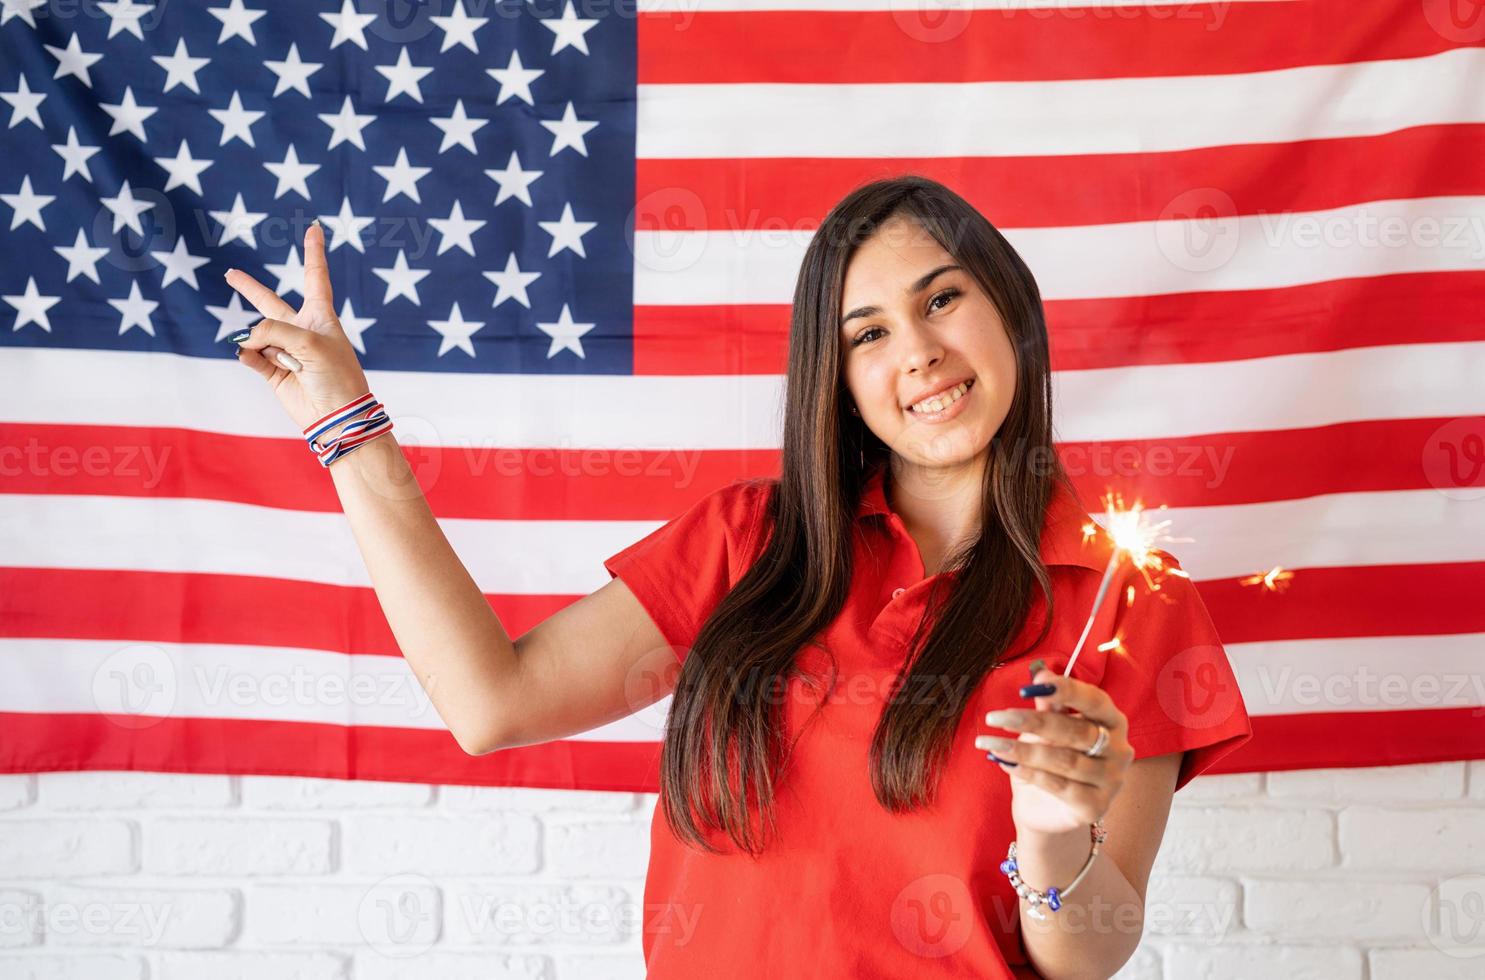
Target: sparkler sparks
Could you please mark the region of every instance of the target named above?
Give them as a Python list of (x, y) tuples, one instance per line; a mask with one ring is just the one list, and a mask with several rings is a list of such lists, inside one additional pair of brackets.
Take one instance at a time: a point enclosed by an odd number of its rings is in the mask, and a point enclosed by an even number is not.
[[(1152, 593), (1160, 590), (1159, 579), (1168, 573), (1190, 578), (1182, 569), (1167, 565), (1159, 546), (1167, 543), (1193, 540), (1189, 538), (1175, 538), (1166, 533), (1170, 520), (1152, 521), (1140, 501), (1125, 509), (1121, 495), (1109, 494), (1103, 498), (1105, 509), (1105, 529), (1091, 520), (1082, 527), (1086, 542), (1102, 530), (1109, 535), (1114, 547), (1082, 633), (1072, 655), (1063, 671), (1063, 676), (1068, 676), (1088, 636), (1095, 618), (1110, 587), (1115, 569), (1126, 558), (1140, 573)], [(1100, 650), (1127, 653), (1120, 637), (1099, 646)], [(1135, 593), (1134, 586), (1130, 585), (1126, 593), (1126, 606), (1133, 604)], [(1162, 505), (1156, 510), (1165, 511), (1167, 506)]]

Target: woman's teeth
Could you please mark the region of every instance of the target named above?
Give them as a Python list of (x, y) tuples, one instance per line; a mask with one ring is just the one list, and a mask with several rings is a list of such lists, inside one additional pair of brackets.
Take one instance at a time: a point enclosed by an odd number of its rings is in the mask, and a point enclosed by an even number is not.
[(942, 394), (910, 406), (911, 411), (922, 413), (937, 413), (947, 408), (960, 398), (970, 388), (970, 382), (963, 382), (959, 385)]

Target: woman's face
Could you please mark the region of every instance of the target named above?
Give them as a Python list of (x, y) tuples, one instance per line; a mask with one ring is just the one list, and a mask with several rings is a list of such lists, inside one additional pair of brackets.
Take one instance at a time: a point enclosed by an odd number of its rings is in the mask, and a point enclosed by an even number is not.
[[(846, 386), (866, 425), (908, 464), (932, 468), (964, 465), (985, 451), (1007, 414), (1016, 392), (1016, 363), (1013, 347), (995, 307), (976, 282), (931, 235), (910, 219), (898, 218), (882, 225), (854, 254), (846, 270), (839, 333)], [(952, 394), (944, 393), (939, 415), (920, 414), (909, 408), (928, 392), (966, 380), (971, 384), (956, 404), (946, 404)]]

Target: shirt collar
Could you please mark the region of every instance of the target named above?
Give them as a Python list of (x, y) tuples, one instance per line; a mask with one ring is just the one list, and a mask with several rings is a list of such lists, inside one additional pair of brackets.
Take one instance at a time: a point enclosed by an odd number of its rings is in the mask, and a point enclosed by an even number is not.
[[(1078, 565), (1101, 572), (1105, 569), (1113, 549), (1106, 534), (1085, 535), (1083, 528), (1093, 523), (1088, 512), (1080, 502), (1054, 481), (1053, 497), (1049, 503), (1040, 542), (1040, 553), (1044, 564)], [(866, 482), (856, 512), (857, 519), (874, 514), (891, 514), (885, 496), (884, 482), (885, 466), (878, 465)]]

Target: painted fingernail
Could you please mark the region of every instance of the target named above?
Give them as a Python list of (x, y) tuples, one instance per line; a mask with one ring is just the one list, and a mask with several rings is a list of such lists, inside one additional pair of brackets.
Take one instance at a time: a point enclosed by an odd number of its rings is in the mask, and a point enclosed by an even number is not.
[(300, 371), (302, 367), (301, 363), (291, 355), (286, 352), (280, 351), (275, 356), (276, 361), (287, 370), (294, 372)]
[(251, 337), (251, 329), (240, 331), (229, 336), (227, 340), (233, 343), (241, 344)]
[(987, 758), (993, 760), (1004, 767), (1016, 767), (1019, 763), (1010, 762), (997, 756), (993, 753), (987, 753)]
[(1037, 673), (1046, 666), (1046, 660), (1039, 658), (1032, 662), (1028, 667), (1028, 674), (1029, 678), (1034, 680)]
[(1018, 693), (1024, 698), (1032, 698), (1052, 695), (1056, 690), (1056, 685), (1048, 683), (1046, 684), (1033, 684), (1021, 687)]

